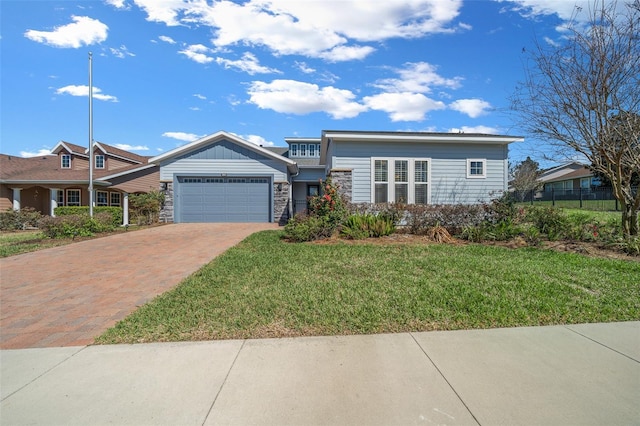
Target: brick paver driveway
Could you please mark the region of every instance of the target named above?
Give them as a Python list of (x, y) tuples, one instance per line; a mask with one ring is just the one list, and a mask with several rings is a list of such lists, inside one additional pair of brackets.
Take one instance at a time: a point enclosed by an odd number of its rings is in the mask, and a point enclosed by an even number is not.
[(197, 270), (216, 256), (254, 232), (266, 229), (278, 229), (276, 224), (173, 224), (91, 240), (6, 258), (0, 259), (0, 349), (65, 346), (85, 345), (93, 343), (94, 338), (149, 300), (177, 285), (181, 280)]

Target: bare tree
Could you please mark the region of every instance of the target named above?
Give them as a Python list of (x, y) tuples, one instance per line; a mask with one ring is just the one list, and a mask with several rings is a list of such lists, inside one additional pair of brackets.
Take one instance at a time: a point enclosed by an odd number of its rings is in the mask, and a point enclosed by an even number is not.
[(531, 53), (531, 66), (527, 66), (525, 80), (519, 84), (512, 99), (512, 109), (517, 112), (523, 128), (537, 138), (546, 141), (556, 148), (556, 154), (568, 158), (578, 154), (586, 158), (596, 172), (608, 178), (612, 185), (613, 193), (622, 206), (622, 223), (625, 236), (638, 235), (638, 211), (640, 207), (640, 191), (632, 186), (633, 176), (637, 175), (640, 165), (640, 0), (619, 7), (615, 1), (595, 0), (587, 10), (576, 8), (576, 14), (588, 13), (586, 25), (575, 19), (568, 27), (568, 35), (561, 46), (546, 46), (539, 43)]
[(526, 159), (513, 167), (510, 172), (511, 176), (511, 181), (510, 186), (515, 190), (521, 201), (522, 201), (529, 192), (539, 189), (542, 184), (538, 181), (541, 171), (539, 168), (539, 163), (528, 157)]

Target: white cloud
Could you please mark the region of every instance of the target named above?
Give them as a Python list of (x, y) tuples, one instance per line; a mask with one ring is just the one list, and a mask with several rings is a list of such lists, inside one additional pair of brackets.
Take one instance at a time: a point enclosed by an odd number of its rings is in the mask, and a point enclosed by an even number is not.
[(478, 126), (463, 126), (460, 128), (453, 128), (449, 129), (449, 133), (467, 133), (490, 134), (499, 134), (498, 129), (491, 127), (480, 125)]
[(188, 25), (210, 26), (214, 32), (213, 44), (218, 47), (237, 45), (257, 45), (266, 47), (278, 55), (294, 54), (337, 61), (361, 59), (375, 50), (370, 46), (361, 46), (353, 43), (379, 42), (392, 38), (418, 38), (428, 34), (453, 32), (469, 29), (468, 24), (454, 24), (462, 7), (462, 0), (398, 0), (379, 2), (356, 0), (342, 0), (338, 3), (328, 5), (325, 0), (292, 1), (288, 0), (251, 0), (241, 4), (227, 0), (211, 2), (187, 2), (180, 0), (134, 0), (137, 5), (147, 13), (147, 20), (164, 23), (169, 26)]
[(189, 4), (184, 2), (183, 0), (134, 0), (135, 4), (146, 12), (148, 16), (146, 20), (154, 22), (162, 22), (169, 26), (175, 26), (180, 25), (178, 17), (181, 11), (189, 8)]
[(341, 45), (333, 48), (328, 51), (320, 53), (318, 56), (331, 62), (336, 62), (354, 60), (359, 60), (363, 59), (371, 53), (375, 51), (375, 49), (369, 46), (347, 46)]
[(192, 133), (178, 132), (166, 132), (162, 134), (162, 136), (182, 141), (191, 142), (196, 140), (203, 137)]
[(355, 96), (351, 91), (338, 89), (330, 86), (321, 88), (314, 84), (290, 80), (275, 80), (270, 83), (256, 81), (252, 82), (248, 91), (250, 102), (262, 109), (271, 109), (277, 112), (292, 114), (303, 115), (315, 112), (325, 112), (335, 119), (352, 118), (367, 110), (367, 107), (354, 101)]
[(272, 73), (282, 74), (279, 70), (260, 65), (256, 56), (249, 52), (245, 52), (240, 60), (235, 60), (225, 59), (220, 57), (216, 58), (216, 62), (228, 69), (233, 67), (250, 75)]
[(176, 44), (176, 41), (171, 38), (172, 37), (162, 35), (157, 38), (162, 41), (171, 44)]
[(576, 11), (576, 7), (582, 7), (584, 11), (588, 10), (588, 5), (590, 0), (575, 0), (571, 1), (547, 0), (495, 0), (493, 1), (504, 2), (511, 4), (511, 9), (517, 12), (527, 18), (531, 18), (542, 15), (550, 15), (555, 14), (563, 20), (570, 20)]
[(276, 145), (272, 142), (267, 140), (261, 136), (257, 135), (248, 135), (244, 136), (239, 136), (243, 139), (254, 144), (259, 146), (268, 147), (274, 146)]
[(419, 93), (384, 93), (366, 97), (363, 100), (366, 106), (372, 109), (387, 112), (391, 120), (395, 122), (400, 121), (419, 121), (424, 119), (427, 112), (434, 110), (440, 110), (446, 108), (443, 102), (433, 100)]
[(311, 74), (316, 72), (316, 70), (315, 69), (310, 67), (304, 62), (295, 61), (294, 64), (300, 71), (306, 74)]
[[(81, 85), (69, 85), (64, 87), (56, 89), (56, 94), (67, 94), (72, 96), (85, 97), (89, 97), (89, 86)], [(117, 97), (111, 95), (107, 95), (100, 93), (102, 92), (100, 88), (93, 86), (93, 98), (104, 101), (118, 102)]]
[(106, 3), (118, 9), (126, 9), (129, 7), (125, 4), (125, 0), (105, 0)]
[(26, 38), (41, 43), (60, 48), (78, 48), (84, 45), (87, 46), (97, 43), (101, 43), (107, 39), (108, 26), (98, 20), (83, 16), (72, 16), (73, 23), (57, 27), (52, 31), (47, 31), (27, 30), (24, 34)]
[(130, 151), (147, 151), (150, 149), (146, 146), (140, 145), (134, 146), (127, 144), (123, 144), (117, 143), (119, 144), (114, 144), (113, 146), (120, 149)]
[(458, 89), (461, 85), (462, 77), (447, 78), (443, 77), (437, 73), (437, 67), (431, 64), (424, 62), (419, 62), (415, 63), (406, 63), (403, 68), (392, 69), (399, 75), (399, 78), (382, 79), (374, 83), (374, 87), (390, 92), (403, 92), (430, 93), (433, 87), (442, 87), (450, 89)]
[(205, 64), (214, 61), (214, 58), (206, 55), (210, 52), (210, 49), (200, 43), (195, 45), (189, 45), (184, 49), (179, 51), (178, 53), (183, 54), (192, 60), (198, 63)]
[(460, 99), (453, 102), (449, 105), (449, 108), (467, 115), (472, 118), (476, 118), (482, 115), (487, 114), (487, 110), (491, 108), (491, 104), (490, 103), (480, 99)]
[(24, 151), (20, 151), (20, 156), (25, 158), (42, 156), (51, 155), (51, 150), (46, 148), (43, 148), (35, 152)]
[(121, 45), (120, 48), (109, 48), (111, 53), (115, 56), (121, 59), (127, 57), (125, 56), (135, 57), (136, 55), (128, 51), (127, 47), (125, 45)]
[(198, 94), (194, 94), (193, 96), (201, 100), (205, 100), (207, 99), (204, 95)]

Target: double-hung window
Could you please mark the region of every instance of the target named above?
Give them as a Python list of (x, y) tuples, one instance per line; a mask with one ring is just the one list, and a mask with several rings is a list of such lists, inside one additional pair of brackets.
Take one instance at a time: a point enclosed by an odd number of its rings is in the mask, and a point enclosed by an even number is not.
[(374, 191), (374, 203), (384, 203), (388, 202), (388, 185), (389, 181), (388, 170), (388, 160), (375, 160), (374, 183), (375, 186)]
[(309, 144), (308, 146), (309, 150), (309, 154), (308, 152), (309, 157), (315, 157), (316, 155), (316, 145), (314, 144)]
[(105, 165), (105, 156), (103, 155), (96, 155), (95, 158), (95, 168), (98, 169), (104, 169)]
[(99, 206), (108, 206), (108, 192), (104, 191), (96, 191), (96, 205)]
[(62, 154), (61, 157), (61, 168), (66, 169), (72, 168), (71, 167), (71, 156), (68, 154)]
[(118, 206), (118, 208), (121, 204), (121, 194), (117, 192), (111, 192), (110, 195), (110, 205), (113, 206)]
[(80, 190), (78, 189), (67, 189), (66, 192), (67, 203), (65, 204), (68, 206), (80, 206), (81, 204), (81, 199)]
[(372, 200), (375, 203), (396, 202), (410, 204), (427, 204), (430, 202), (429, 181), (429, 159), (389, 158), (372, 158), (373, 177)]
[(301, 157), (305, 157), (307, 156), (307, 152), (306, 151), (307, 145), (305, 144), (300, 144), (299, 147), (299, 156)]
[(427, 160), (416, 160), (414, 163), (414, 186), (415, 196), (414, 200), (415, 204), (428, 204), (429, 200), (428, 191), (428, 180), (429, 164)]
[(395, 173), (394, 177), (395, 187), (395, 194), (394, 201), (397, 203), (408, 203), (409, 185), (409, 175), (408, 168), (409, 160), (395, 160)]
[(298, 155), (298, 144), (291, 144), (290, 147), (290, 157), (297, 157)]

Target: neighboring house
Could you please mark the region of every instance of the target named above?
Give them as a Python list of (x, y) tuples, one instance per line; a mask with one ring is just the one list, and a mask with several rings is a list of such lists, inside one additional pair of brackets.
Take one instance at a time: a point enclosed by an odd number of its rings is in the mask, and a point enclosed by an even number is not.
[[(0, 154), (0, 209), (5, 210), (11, 208), (17, 210), (28, 207), (32, 208), (44, 214), (53, 216), (56, 206), (87, 206), (89, 202), (89, 154), (87, 148), (62, 141), (52, 149), (52, 154), (29, 158), (18, 157)], [(123, 207), (125, 224), (128, 223), (128, 194), (158, 190), (159, 182), (158, 166), (148, 161), (149, 157), (142, 156), (99, 142), (95, 142), (93, 156), (94, 166), (93, 175), (96, 206), (112, 206)]]
[(577, 162), (571, 162), (542, 172), (538, 180), (543, 183), (542, 191), (547, 193), (552, 191), (567, 192), (580, 189), (589, 189), (595, 186), (599, 186), (600, 181), (587, 166)]
[(429, 204), (475, 203), (488, 201), (507, 190), (508, 172), (508, 144), (523, 141), (522, 137), (475, 134), (342, 131), (323, 131), (321, 138), (286, 138), (288, 148), (266, 148), (253, 144), (227, 132), (220, 131), (148, 160), (160, 166), (160, 181), (167, 197), (161, 217), (164, 221), (183, 222), (274, 222), (285, 223), (292, 214), (305, 208), (307, 196), (321, 193), (320, 180), (330, 177), (349, 201), (355, 203), (378, 203), (395, 202)]

